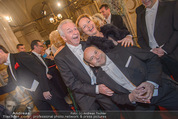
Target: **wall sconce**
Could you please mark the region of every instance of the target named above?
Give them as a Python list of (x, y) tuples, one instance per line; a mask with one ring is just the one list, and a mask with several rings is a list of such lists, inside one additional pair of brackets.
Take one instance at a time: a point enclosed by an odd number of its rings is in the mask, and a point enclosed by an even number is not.
[[(60, 23), (60, 21), (62, 18), (62, 14), (57, 14), (57, 16), (55, 15), (49, 3), (48, 3), (44, 1), (45, 2), (42, 2), (44, 8), (44, 5), (47, 5), (49, 8), (52, 14), (52, 17), (49, 18), (50, 23), (57, 24), (59, 21)], [(46, 11), (44, 9), (43, 11), (42, 9), (41, 14), (46, 15)], [(60, 3), (58, 3), (58, 6), (60, 6)]]

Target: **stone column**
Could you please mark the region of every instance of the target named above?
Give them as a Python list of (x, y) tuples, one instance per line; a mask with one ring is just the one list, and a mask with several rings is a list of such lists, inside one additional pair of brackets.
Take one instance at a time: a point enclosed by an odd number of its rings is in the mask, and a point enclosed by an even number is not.
[(5, 20), (1, 17), (0, 18), (0, 40), (1, 38), (0, 43), (1, 44), (5, 47), (6, 47), (9, 52), (13, 53), (17, 52), (16, 47), (16, 46), (19, 42), (13, 32), (7, 21)]

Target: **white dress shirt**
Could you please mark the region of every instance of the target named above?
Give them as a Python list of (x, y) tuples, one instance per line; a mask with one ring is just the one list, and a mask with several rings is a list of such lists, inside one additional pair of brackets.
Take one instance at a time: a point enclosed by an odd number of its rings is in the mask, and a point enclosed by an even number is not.
[(9, 66), (9, 68), (14, 79), (15, 80), (17, 81), (16, 77), (14, 75), (14, 73), (13, 73), (11, 64), (10, 59), (10, 53), (8, 53), (8, 55), (6, 63), (3, 63), (8, 66)]
[(104, 71), (118, 84), (125, 88), (126, 89), (130, 92), (136, 88), (136, 86), (130, 82), (127, 78), (120, 70), (110, 59), (107, 55), (106, 57), (106, 64), (105, 66), (101, 66), (101, 67), (103, 70)]
[(96, 78), (93, 72), (89, 66), (84, 63), (83, 58), (83, 52), (81, 44), (77, 45), (79, 46), (74, 46), (67, 43), (66, 44), (73, 53), (78, 59), (86, 70), (89, 75), (91, 79), (91, 85), (97, 84), (96, 83)]
[(107, 19), (105, 19), (107, 23), (107, 24), (111, 24), (111, 12)]
[(157, 0), (153, 6), (152, 8), (146, 8), (146, 13), (145, 17), (147, 30), (149, 39), (149, 45), (152, 49), (158, 47), (159, 47), (159, 46), (155, 39), (154, 34), (155, 22), (157, 13), (158, 5), (159, 4), (158, 0)]
[[(36, 91), (37, 87), (38, 87), (39, 83), (38, 81), (34, 79), (34, 80), (30, 89), (22, 86), (19, 86), (19, 87), (33, 92)], [(3, 64), (8, 65), (10, 70), (11, 74), (15, 81), (17, 81), (17, 80), (13, 72), (12, 67), (10, 60), (10, 53), (8, 53), (8, 55), (6, 63)]]
[[(106, 57), (106, 64), (105, 66), (101, 66), (101, 67), (106, 73), (107, 74), (118, 84), (122, 86), (122, 87), (126, 89), (130, 92), (132, 92), (136, 87), (132, 82), (131, 83), (129, 79), (128, 81), (128, 79), (120, 70), (112, 61), (107, 55)], [(158, 89), (159, 85), (151, 81), (146, 81), (154, 85), (155, 87), (153, 94), (153, 96), (157, 96), (158, 94)], [(131, 59), (130, 58), (129, 56), (129, 63)]]

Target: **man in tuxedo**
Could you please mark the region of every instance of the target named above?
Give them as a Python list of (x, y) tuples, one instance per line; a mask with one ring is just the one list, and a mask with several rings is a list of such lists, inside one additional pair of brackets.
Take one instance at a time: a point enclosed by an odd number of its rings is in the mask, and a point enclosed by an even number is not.
[[(178, 72), (177, 68), (178, 67), (174, 68), (171, 66), (169, 66), (172, 60), (170, 59), (173, 59), (175, 63), (172, 63), (178, 66), (178, 55), (178, 27), (178, 2), (176, 1), (162, 1), (162, 2), (158, 0), (142, 0), (143, 4), (139, 6), (136, 10), (137, 16), (137, 30), (138, 44), (139, 44), (141, 48), (146, 49), (158, 55), (163, 63), (163, 71), (168, 74), (173, 75), (174, 78), (178, 80)], [(166, 66), (165, 64), (166, 61)]]
[[(51, 67), (50, 66), (53, 62), (49, 59), (50, 60), (45, 60), (41, 55), (44, 47), (43, 46), (42, 42), (39, 40), (34, 40), (31, 42), (31, 46), (32, 52), (30, 53), (36, 60), (41, 66), (41, 67), (45, 68), (46, 71), (45, 72), (48, 79), (49, 86), (52, 92), (53, 90), (55, 96), (56, 95), (58, 98), (58, 100), (55, 100), (63, 104), (64, 107), (63, 108), (69, 109), (69, 107), (66, 103), (64, 99), (65, 95), (63, 92), (59, 83), (60, 74), (58, 76), (57, 73), (60, 73), (52, 69), (53, 68), (48, 68), (48, 66)], [(50, 92), (49, 91), (49, 96), (52, 96)]]
[(41, 55), (42, 51), (44, 47), (40, 40), (34, 40), (31, 42), (31, 46), (32, 52), (30, 53), (44, 68), (45, 66), (46, 72), (46, 74), (48, 78), (49, 79), (53, 78), (51, 77), (53, 76), (48, 73), (49, 71), (48, 67), (45, 62), (43, 57)]
[(46, 74), (46, 68), (40, 64), (28, 53), (24, 52), (16, 53), (17, 54), (8, 53), (6, 49), (2, 46), (0, 44), (0, 64), (6, 63), (4, 64), (8, 65), (8, 72), (9, 78), (8, 76), (8, 81), (7, 85), (0, 87), (0, 95), (13, 91), (16, 87), (17, 86), (19, 86), (27, 90), (31, 95), (34, 102), (34, 103), (40, 112), (43, 111), (52, 111), (51, 105), (55, 106), (54, 107), (57, 111), (62, 110), (69, 110), (69, 109), (65, 104), (65, 102), (61, 102), (61, 98), (57, 95), (56, 95), (55, 91), (53, 91), (49, 85), (48, 80)]
[(134, 109), (141, 109), (142, 105), (146, 107), (150, 105), (157, 105), (162, 106), (170, 110), (178, 110), (178, 97), (177, 95), (178, 91), (178, 87), (177, 83), (172, 80), (170, 80), (168, 76), (162, 73), (161, 66), (159, 59), (155, 54), (146, 51), (139, 48), (134, 47), (130, 47), (124, 48), (119, 45), (107, 53), (105, 53), (99, 49), (95, 46), (87, 47), (84, 51), (84, 59), (90, 66), (95, 67), (99, 67), (97, 74), (97, 78), (98, 84), (102, 83), (119, 95), (113, 95), (111, 98), (117, 103), (123, 101), (127, 103), (129, 98), (129, 92), (136, 91), (134, 95), (135, 99), (134, 101), (139, 102)]
[[(100, 94), (111, 95), (112, 95), (113, 91), (112, 91), (102, 84), (101, 85), (97, 85), (96, 77), (95, 76), (91, 68), (83, 62), (83, 49), (85, 46), (85, 42), (80, 42), (80, 34), (76, 26), (72, 21), (73, 20), (66, 19), (62, 21), (61, 21), (57, 29), (60, 34), (60, 35), (66, 43), (65, 47), (54, 57), (56, 64), (57, 65), (65, 83), (69, 89), (70, 88), (73, 91), (74, 97), (81, 110), (98, 110), (100, 106), (105, 109), (108, 110), (116, 110), (118, 109), (116, 105), (106, 96)], [(105, 92), (107, 91), (108, 93)]]
[(121, 16), (119, 15), (115, 15), (111, 14), (110, 9), (108, 4), (102, 4), (99, 9), (100, 9), (100, 13), (104, 16), (107, 23), (108, 24), (112, 24), (119, 28), (119, 29), (126, 30), (128, 29), (126, 27)]
[[(128, 31), (127, 27), (125, 25), (121, 16), (119, 15), (115, 15), (111, 14), (110, 9), (108, 4), (102, 4), (99, 9), (100, 9), (100, 13), (104, 16), (107, 23), (107, 24), (111, 24), (119, 28), (119, 29)], [(132, 40), (132, 35), (128, 35), (123, 39), (127, 39), (130, 40), (128, 39)]]

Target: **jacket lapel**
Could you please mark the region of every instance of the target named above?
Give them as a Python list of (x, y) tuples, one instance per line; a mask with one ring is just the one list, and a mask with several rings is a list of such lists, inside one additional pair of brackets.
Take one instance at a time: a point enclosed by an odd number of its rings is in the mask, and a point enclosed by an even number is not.
[(148, 34), (147, 30), (145, 17), (146, 11), (145, 7), (142, 12), (140, 14), (141, 19), (141, 23), (140, 24), (142, 25), (139, 25), (141, 29), (142, 29), (144, 33), (147, 37), (148, 40), (148, 35), (146, 34)]
[(98, 72), (100, 72), (96, 75), (98, 76), (97, 80), (98, 84), (104, 84), (108, 87), (110, 87), (113, 91), (119, 93), (117, 92), (128, 93), (128, 90), (124, 88), (120, 85), (115, 82), (112, 78), (103, 71), (102, 71), (101, 67)]
[(111, 13), (111, 23), (109, 23), (113, 25), (114, 17)]
[(155, 27), (154, 30), (155, 28), (154, 32), (154, 34), (159, 25), (161, 19), (162, 21), (162, 18), (161, 17), (164, 12), (165, 8), (165, 6), (161, 3), (163, 2), (159, 2), (159, 4), (156, 17), (155, 23)]
[[(15, 81), (17, 76), (15, 69), (15, 64), (17, 63), (15, 58), (15, 54), (10, 54), (10, 64), (9, 68), (11, 73), (12, 73), (12, 77), (14, 78), (15, 78)], [(14, 76), (15, 76), (16, 77), (14, 77)]]
[[(119, 52), (112, 53), (112, 52), (107, 54), (107, 55), (114, 63), (120, 70), (128, 79), (128, 80), (132, 79), (130, 77), (130, 74), (128, 70), (125, 66), (128, 60), (129, 56), (130, 55), (128, 55), (123, 52), (122, 51), (118, 46), (119, 49), (114, 49)], [(127, 49), (122, 49), (125, 50)]]
[[(64, 49), (66, 52), (66, 58), (68, 58), (68, 60), (69, 60), (74, 63), (71, 65), (73, 65), (78, 69), (79, 69), (84, 72), (84, 73), (88, 75), (87, 71), (85, 69), (81, 63), (78, 59), (68, 47), (67, 44)], [(83, 46), (82, 47), (83, 49)]]
[[(31, 54), (43, 67), (44, 65), (40, 59), (32, 52)], [(44, 61), (46, 64), (45, 60)], [(46, 68), (46, 67), (45, 66), (45, 68)]]

